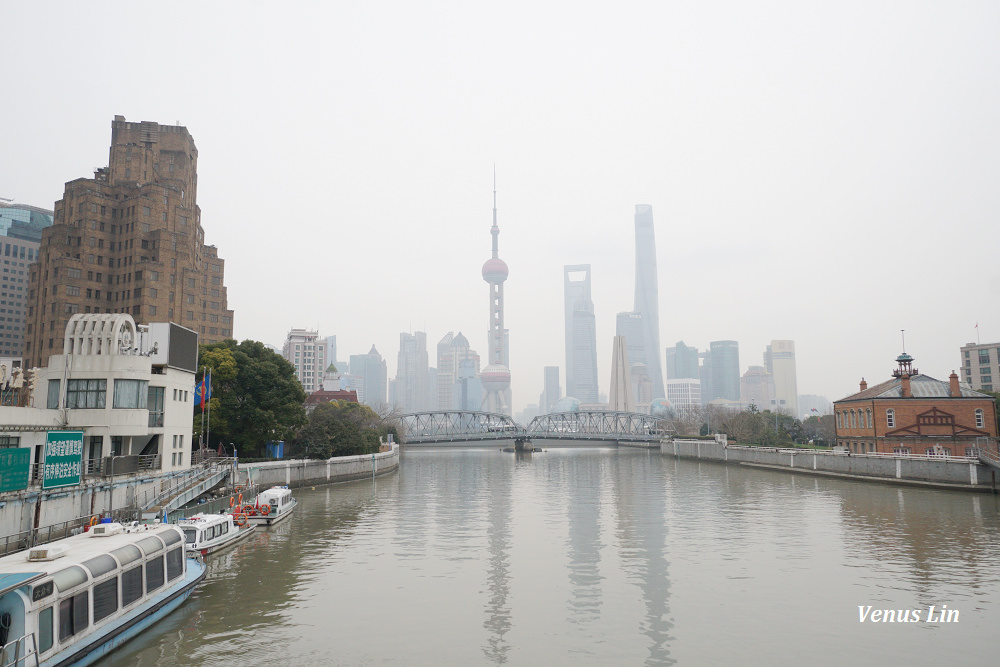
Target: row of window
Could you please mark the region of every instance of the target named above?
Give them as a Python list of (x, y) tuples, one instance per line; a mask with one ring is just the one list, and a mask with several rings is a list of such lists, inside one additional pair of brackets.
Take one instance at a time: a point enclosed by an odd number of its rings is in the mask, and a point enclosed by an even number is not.
[[(852, 409), (846, 410), (836, 411), (836, 424), (838, 429), (857, 428), (873, 428), (873, 417), (871, 409), (866, 409), (863, 413), (860, 409), (856, 410)], [(985, 413), (983, 409), (975, 409), (975, 418), (976, 428), (984, 428), (985, 424)], [(886, 428), (895, 428), (895, 410), (889, 407), (886, 411)], [(947, 421), (943, 421), (939, 423), (953, 423), (953, 417)]]

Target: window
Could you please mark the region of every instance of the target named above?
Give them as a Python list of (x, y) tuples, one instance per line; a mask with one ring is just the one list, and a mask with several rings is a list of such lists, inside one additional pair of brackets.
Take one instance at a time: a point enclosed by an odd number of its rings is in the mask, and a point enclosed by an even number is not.
[(976, 409), (975, 413), (976, 427), (979, 428), (983, 428), (985, 424), (984, 413), (983, 409)]
[(183, 574), (184, 557), (183, 552), (183, 548), (179, 547), (166, 553), (167, 581), (172, 580)]
[(142, 597), (143, 588), (142, 567), (138, 566), (124, 572), (121, 577), (122, 581), (122, 603), (123, 607), (131, 604)]
[(39, 631), (39, 644), (38, 649), (39, 653), (43, 653), (51, 648), (53, 644), (53, 607), (48, 607), (40, 612), (38, 617)]
[(866, 409), (866, 428), (873, 428), (873, 422), (872, 413), (871, 409)]
[(84, 591), (59, 602), (59, 636), (61, 642), (84, 630), (89, 624), (89, 591)]
[(164, 422), (164, 403), (165, 387), (156, 387), (150, 386), (148, 389), (148, 397), (147, 404), (149, 412), (148, 426), (155, 427), (162, 427)]
[(53, 380), (48, 380), (48, 390), (46, 407), (49, 409), (56, 409), (58, 408), (60, 388), (60, 380), (57, 379)]
[(118, 607), (118, 578), (114, 577), (110, 579), (94, 586), (94, 595), (93, 608), (94, 622), (96, 623), (117, 611)]
[(69, 379), (67, 383), (67, 390), (65, 408), (72, 408), (102, 409), (106, 407), (106, 387), (107, 381), (103, 379)]
[(19, 447), (20, 443), (20, 436), (12, 436), (7, 435), (3, 436), (0, 436), (0, 449), (13, 448)]
[(148, 390), (148, 381), (140, 380), (129, 380), (115, 379), (114, 391), (113, 408), (118, 409), (143, 409), (147, 408)]
[(888, 428), (895, 428), (895, 418), (894, 409), (886, 409), (886, 422)]
[(145, 566), (146, 578), (146, 590), (147, 594), (151, 593), (162, 586), (164, 582), (164, 566), (163, 557), (161, 556), (148, 561)]

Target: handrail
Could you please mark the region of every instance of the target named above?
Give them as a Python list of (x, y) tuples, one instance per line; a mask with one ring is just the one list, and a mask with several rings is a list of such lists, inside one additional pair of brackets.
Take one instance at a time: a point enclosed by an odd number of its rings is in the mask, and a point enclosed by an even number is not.
[[(8, 643), (0, 648), (0, 667), (12, 667), (16, 666), (27, 665), (27, 660), (34, 656), (35, 667), (39, 666), (37, 646), (35, 640), (34, 633), (28, 633), (19, 638)], [(12, 655), (8, 652), (12, 645), (14, 650)], [(27, 641), (30, 637), (31, 643), (31, 647), (28, 646)], [(22, 653), (21, 649), (22, 643), (26, 649)]]

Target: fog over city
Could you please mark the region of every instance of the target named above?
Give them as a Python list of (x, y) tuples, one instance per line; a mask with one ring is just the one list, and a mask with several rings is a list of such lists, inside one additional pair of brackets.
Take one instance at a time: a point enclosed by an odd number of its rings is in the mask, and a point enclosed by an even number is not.
[(996, 2), (846, 2), (442, 3), (9, 3), (4, 10), (4, 104), (0, 151), (0, 197), (51, 209), (68, 182), (107, 164), (112, 118), (185, 125), (198, 145), (198, 197), (206, 239), (224, 260), (235, 337), (280, 345), (293, 327), (336, 336), (340, 361), (376, 346), (394, 377), (400, 332), (426, 331), (431, 365), (438, 339), (460, 330), (487, 363), (488, 291), (480, 270), (490, 251), (495, 167), (500, 255), (511, 271), (504, 288), (514, 411), (538, 401), (545, 365), (559, 365), (564, 373), (563, 265), (591, 263), (601, 391), (607, 394), (616, 314), (634, 308), (634, 206), (652, 205), (657, 245), (661, 353), (679, 340), (703, 350), (715, 340), (738, 340), (741, 372), (757, 364), (771, 339), (795, 340), (799, 393), (837, 398), (889, 377), (906, 329), (906, 348), (921, 371), (942, 380), (959, 367), (959, 347), (969, 341), (1000, 341), (1000, 276), (992, 253), (1000, 243), (1000, 53), (996, 38), (1000, 7)]

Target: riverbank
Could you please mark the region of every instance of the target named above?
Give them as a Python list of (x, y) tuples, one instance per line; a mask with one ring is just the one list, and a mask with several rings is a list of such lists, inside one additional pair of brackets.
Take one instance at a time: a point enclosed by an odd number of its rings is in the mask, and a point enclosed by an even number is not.
[(390, 450), (374, 454), (340, 457), (324, 460), (286, 460), (261, 463), (240, 464), (237, 471), (236, 484), (252, 483), (259, 485), (262, 489), (277, 485), (283, 485), (291, 488), (336, 483), (378, 476), (390, 473), (398, 469), (400, 452), (398, 444), (393, 444)]
[(663, 441), (660, 447), (661, 454), (732, 464), (762, 467), (791, 472), (897, 484), (982, 492), (997, 492), (997, 475), (993, 469), (970, 457), (906, 456), (879, 454), (850, 454), (828, 450), (786, 449), (728, 444), (724, 436), (718, 436), (716, 441), (675, 439)]

